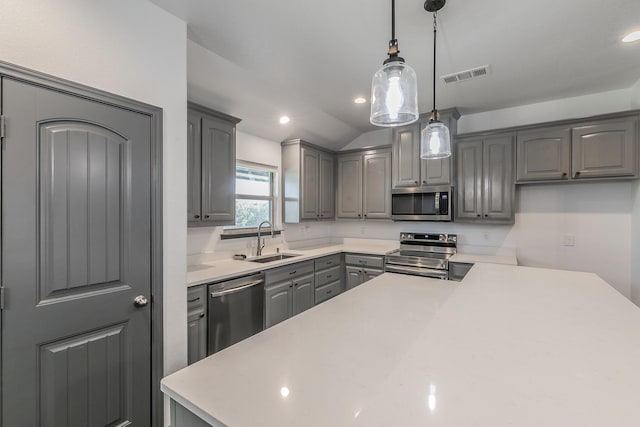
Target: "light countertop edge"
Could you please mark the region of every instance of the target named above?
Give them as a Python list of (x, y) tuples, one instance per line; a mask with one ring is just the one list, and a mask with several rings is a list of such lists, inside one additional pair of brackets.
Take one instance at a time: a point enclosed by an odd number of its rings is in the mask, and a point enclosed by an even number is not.
[[(268, 425), (298, 425), (305, 419), (312, 426), (402, 425), (467, 426), (474, 420), (480, 425), (569, 426), (636, 425), (640, 412), (636, 398), (640, 391), (640, 371), (619, 367), (634, 366), (640, 351), (640, 310), (595, 274), (517, 266), (477, 263), (461, 284), (387, 273), (167, 377), (162, 380), (161, 391), (199, 417), (215, 426), (222, 420), (230, 425), (254, 425), (257, 416)], [(437, 384), (438, 411), (430, 412), (423, 402), (431, 384)], [(336, 406), (329, 412), (316, 405), (330, 393)], [(292, 390), (285, 400), (279, 393), (283, 383)], [(500, 404), (501, 411), (484, 410), (493, 405)], [(380, 340), (390, 343), (379, 353)]]
[(187, 274), (187, 287), (215, 282), (259, 272), (265, 270), (314, 259), (325, 256), (342, 253), (355, 253), (359, 254), (383, 256), (392, 251), (398, 248), (398, 243), (387, 245), (372, 245), (348, 244), (328, 245), (325, 247), (310, 249), (283, 250), (281, 253), (286, 254), (295, 254), (299, 256), (263, 264), (229, 259), (225, 260), (216, 260), (207, 263), (212, 267), (186, 273)]

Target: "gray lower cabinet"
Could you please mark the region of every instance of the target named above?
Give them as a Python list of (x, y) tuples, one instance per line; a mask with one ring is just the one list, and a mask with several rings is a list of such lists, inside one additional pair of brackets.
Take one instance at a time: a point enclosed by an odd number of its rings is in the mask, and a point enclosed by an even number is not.
[[(452, 180), (451, 173), (452, 158), (423, 160), (420, 159), (420, 147), (421, 131), (428, 123), (429, 119), (428, 115), (423, 115), (417, 123), (393, 129), (393, 172), (392, 189), (444, 185), (451, 185)], [(453, 109), (440, 112), (442, 122), (448, 125), (452, 139), (457, 132), (457, 121), (460, 116), (457, 110)]]
[(315, 304), (319, 304), (343, 292), (343, 263), (341, 254), (335, 254), (314, 260), (315, 272)]
[(200, 418), (191, 412), (191, 411), (175, 401), (176, 400), (170, 399), (170, 427), (211, 427), (211, 425)]
[(448, 279), (452, 281), (461, 281), (466, 275), (473, 265), (472, 263), (453, 262), (449, 261), (448, 266)]
[(188, 226), (208, 226), (233, 225), (235, 221), (235, 150), (236, 143), (235, 128), (240, 119), (194, 104), (188, 103), (188, 132), (187, 136), (188, 186)]
[(456, 220), (460, 220), (502, 223), (514, 223), (514, 195), (515, 189), (513, 147), (513, 134), (503, 134), (486, 137), (459, 139), (456, 143), (456, 153), (458, 177), (457, 202), (455, 206)]
[(292, 316), (300, 313), (310, 308), (315, 304), (314, 264), (312, 260), (272, 269), (265, 272), (265, 327), (268, 328)]
[(342, 155), (338, 157), (337, 215), (340, 218), (389, 219), (391, 215), (391, 149), (378, 149)]
[(188, 288), (187, 301), (187, 305), (188, 313), (187, 317), (188, 335), (188, 365), (206, 357), (207, 347), (207, 338), (206, 285), (200, 285)]
[(345, 261), (346, 289), (349, 290), (369, 280), (382, 274), (384, 270), (384, 258), (380, 256), (371, 255), (345, 254)]
[(321, 149), (307, 142), (298, 139), (282, 142), (283, 191), (284, 195), (283, 199), (284, 223), (295, 223), (306, 220), (330, 220), (335, 218), (335, 157), (333, 153)]

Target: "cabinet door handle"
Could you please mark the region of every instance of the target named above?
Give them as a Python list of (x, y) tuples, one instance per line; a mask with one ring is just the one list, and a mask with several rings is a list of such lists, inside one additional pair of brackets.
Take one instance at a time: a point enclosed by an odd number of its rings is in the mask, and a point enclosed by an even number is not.
[(200, 217), (200, 215), (196, 214), (194, 216), (195, 219), (199, 219)]
[(486, 217), (490, 216), (488, 214), (484, 214), (485, 218)]
[(575, 172), (575, 177), (576, 177), (580, 176), (581, 172), (580, 171), (576, 171), (578, 172)]
[(417, 179), (416, 181), (414, 181), (415, 184), (419, 184), (418, 183)]
[(361, 217), (361, 214), (358, 214), (358, 217)]
[(194, 302), (200, 300), (200, 297), (196, 297), (195, 299), (188, 299), (188, 302)]
[(426, 184), (426, 181), (424, 180), (423, 179), (422, 184)]
[(328, 275), (326, 276), (328, 280), (330, 278), (333, 276), (331, 275)]
[(327, 292), (326, 290), (326, 294), (331, 294), (332, 290), (328, 290)]
[(481, 217), (481, 215), (479, 214), (477, 214), (477, 217)]
[(565, 173), (564, 171), (562, 174), (562, 177), (566, 177), (567, 175), (566, 171)]
[(205, 316), (205, 313), (200, 313), (199, 317), (202, 318)]
[(291, 271), (289, 274), (289, 275), (293, 275), (297, 273), (297, 270), (293, 270), (295, 271)]
[(208, 214), (203, 217), (206, 219), (210, 218), (210, 214), (209, 216)]

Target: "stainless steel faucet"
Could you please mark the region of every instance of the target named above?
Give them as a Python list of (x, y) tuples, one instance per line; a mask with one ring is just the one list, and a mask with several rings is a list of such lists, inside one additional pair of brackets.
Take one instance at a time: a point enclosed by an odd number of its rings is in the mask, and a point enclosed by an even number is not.
[(259, 224), (257, 232), (257, 247), (256, 256), (261, 256), (262, 252), (263, 247), (264, 248), (265, 244), (261, 239), (261, 229), (264, 224), (268, 224), (271, 229), (271, 233), (272, 239), (274, 236), (274, 229), (271, 223), (267, 220), (265, 220)]

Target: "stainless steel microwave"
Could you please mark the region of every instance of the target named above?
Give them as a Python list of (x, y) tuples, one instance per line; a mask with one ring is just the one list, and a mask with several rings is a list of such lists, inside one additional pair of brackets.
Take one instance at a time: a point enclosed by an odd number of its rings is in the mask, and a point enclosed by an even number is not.
[(449, 186), (438, 186), (436, 187), (429, 187), (398, 189), (392, 190), (392, 213), (391, 217), (393, 220), (408, 221), (452, 221), (453, 209), (452, 211), (453, 188)]

